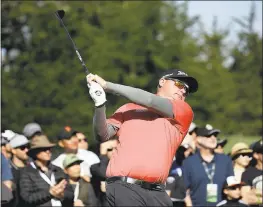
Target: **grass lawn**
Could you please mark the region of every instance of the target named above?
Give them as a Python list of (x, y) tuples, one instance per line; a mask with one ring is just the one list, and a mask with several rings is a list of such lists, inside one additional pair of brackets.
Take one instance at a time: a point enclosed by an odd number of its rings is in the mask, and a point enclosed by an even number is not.
[(234, 144), (238, 142), (244, 142), (248, 144), (249, 145), (254, 142), (259, 140), (262, 138), (259, 136), (249, 136), (235, 135), (231, 135), (233, 136), (228, 136), (226, 137), (228, 141), (224, 148), (225, 152), (226, 153), (230, 152), (231, 149)]

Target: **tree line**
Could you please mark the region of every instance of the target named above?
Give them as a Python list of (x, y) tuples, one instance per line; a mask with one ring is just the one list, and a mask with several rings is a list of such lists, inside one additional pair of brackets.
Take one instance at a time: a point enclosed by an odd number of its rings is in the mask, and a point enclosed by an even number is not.
[[(178, 68), (197, 78), (199, 82), (199, 91), (186, 99), (192, 107), (195, 114), (194, 120), (198, 125), (209, 123), (220, 129), (226, 134), (262, 135), (262, 36), (254, 31), (255, 11), (253, 3), (246, 18), (229, 20), (239, 28), (237, 36), (238, 42), (230, 46), (226, 41), (231, 31), (230, 27), (218, 28), (216, 17), (212, 23), (213, 29), (208, 32), (202, 29), (202, 22), (198, 16), (190, 17), (188, 13), (188, 3), (157, 1), (147, 2), (141, 1), (92, 1), (88, 2), (46, 1), (2, 1), (2, 30), (1, 35), (2, 43), (1, 47), (6, 49), (6, 55), (2, 62), (2, 89), (1, 108), (2, 126), (20, 132), (26, 123), (34, 121), (39, 122), (52, 140), (63, 125), (70, 125), (78, 130), (85, 132), (92, 142), (92, 121), (94, 106), (88, 92), (84, 71), (64, 31), (54, 16), (54, 12), (59, 9), (64, 9), (66, 13), (64, 20), (89, 70), (103, 77), (108, 81), (136, 87), (155, 92), (159, 73), (170, 68)], [(122, 104), (128, 102), (123, 98), (108, 94), (107, 115), (111, 114)], [(225, 63), (230, 59), (231, 63)]]

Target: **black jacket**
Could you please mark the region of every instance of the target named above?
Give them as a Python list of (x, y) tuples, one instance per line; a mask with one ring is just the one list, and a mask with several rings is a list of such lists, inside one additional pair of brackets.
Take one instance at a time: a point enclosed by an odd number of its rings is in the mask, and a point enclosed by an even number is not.
[(104, 206), (107, 204), (105, 192), (102, 192), (100, 188), (101, 182), (106, 180), (106, 172), (109, 161), (108, 157), (105, 155), (101, 155), (100, 158), (100, 163), (92, 164), (90, 170), (92, 175), (91, 182), (92, 184), (97, 198), (99, 198), (101, 205)]
[[(46, 206), (51, 206), (51, 202), (52, 196), (49, 192), (50, 186), (40, 175), (38, 170), (29, 165), (21, 170), (20, 177), (19, 187), (20, 195), (27, 207)], [(72, 187), (68, 183), (65, 189), (64, 196), (64, 197), (61, 201), (63, 207), (71, 207), (73, 206), (74, 194)], [(50, 164), (49, 168), (53, 173), (54, 171), (55, 178), (57, 183), (64, 179), (68, 180), (65, 173), (60, 168)]]

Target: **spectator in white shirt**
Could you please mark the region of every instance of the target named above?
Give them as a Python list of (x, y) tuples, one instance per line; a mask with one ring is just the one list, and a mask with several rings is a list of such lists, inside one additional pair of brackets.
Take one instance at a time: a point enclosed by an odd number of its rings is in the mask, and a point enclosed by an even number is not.
[(53, 164), (63, 169), (63, 161), (65, 158), (67, 154), (71, 153), (76, 154), (77, 157), (84, 161), (80, 164), (81, 168), (81, 177), (88, 182), (89, 182), (92, 176), (90, 172), (90, 166), (94, 164), (99, 163), (100, 161), (99, 157), (94, 153), (90, 151), (81, 149), (78, 149), (78, 139), (76, 135), (77, 131), (68, 126), (65, 126), (61, 131), (58, 136), (59, 141), (58, 145), (64, 149), (64, 153), (60, 154), (56, 159), (52, 161), (52, 165)]

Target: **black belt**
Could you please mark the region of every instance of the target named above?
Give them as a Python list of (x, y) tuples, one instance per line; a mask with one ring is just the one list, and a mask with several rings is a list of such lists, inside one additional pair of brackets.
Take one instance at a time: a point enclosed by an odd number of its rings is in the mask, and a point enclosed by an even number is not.
[(134, 184), (141, 186), (143, 188), (150, 190), (161, 191), (165, 191), (165, 186), (164, 184), (156, 183), (147, 182), (142, 180), (135, 179), (130, 177), (122, 176), (115, 176), (106, 179), (107, 184), (117, 181), (122, 181), (127, 183)]

